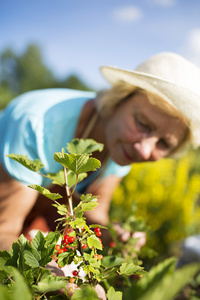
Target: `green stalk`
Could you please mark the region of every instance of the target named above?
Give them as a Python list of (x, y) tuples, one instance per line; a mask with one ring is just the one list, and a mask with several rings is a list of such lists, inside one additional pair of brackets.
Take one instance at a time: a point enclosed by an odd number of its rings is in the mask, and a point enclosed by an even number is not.
[(66, 167), (64, 167), (65, 183), (65, 187), (68, 200), (69, 206), (70, 214), (73, 218), (74, 215), (73, 208), (73, 201), (69, 186), (68, 187), (68, 183), (67, 174), (68, 176), (67, 172)]

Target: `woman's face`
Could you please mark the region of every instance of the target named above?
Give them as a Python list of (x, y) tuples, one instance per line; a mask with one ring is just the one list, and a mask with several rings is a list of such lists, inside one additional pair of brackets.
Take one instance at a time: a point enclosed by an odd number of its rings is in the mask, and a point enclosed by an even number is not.
[(145, 95), (141, 94), (137, 94), (124, 101), (117, 107), (105, 124), (106, 144), (113, 160), (120, 165), (126, 165), (134, 162), (155, 161), (167, 156), (184, 140), (187, 132), (187, 128), (183, 121), (167, 114), (161, 111), (155, 106), (150, 103)]

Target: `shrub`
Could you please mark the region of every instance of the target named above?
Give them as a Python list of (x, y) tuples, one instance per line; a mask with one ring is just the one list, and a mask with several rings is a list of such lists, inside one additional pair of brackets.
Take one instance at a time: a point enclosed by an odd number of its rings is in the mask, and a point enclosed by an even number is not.
[(118, 218), (116, 211), (120, 208), (121, 212), (123, 206), (124, 220), (129, 215), (133, 204), (136, 206), (135, 213), (135, 217), (143, 217), (147, 224), (151, 229), (148, 236), (147, 244), (160, 253), (166, 253), (174, 241), (180, 240), (199, 231), (200, 219), (199, 195), (200, 193), (200, 175), (196, 166), (197, 154), (191, 152), (178, 161), (171, 159), (164, 159), (160, 161), (151, 163), (137, 164), (133, 165), (131, 171), (125, 178), (114, 194), (113, 203), (115, 214), (110, 215), (113, 218)]

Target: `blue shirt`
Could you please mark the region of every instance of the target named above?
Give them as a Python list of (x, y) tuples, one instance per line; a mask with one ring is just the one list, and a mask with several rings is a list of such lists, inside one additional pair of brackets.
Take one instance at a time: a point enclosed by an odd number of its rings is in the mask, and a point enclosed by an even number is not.
[[(96, 97), (96, 93), (66, 89), (45, 89), (28, 92), (15, 98), (0, 115), (0, 163), (2, 163), (5, 169), (13, 178), (26, 184), (38, 184), (47, 187), (52, 181), (27, 169), (22, 165), (7, 157), (4, 156), (11, 153), (17, 154), (28, 155), (28, 158), (32, 160), (39, 158), (44, 165), (44, 167), (40, 172), (44, 174), (57, 172), (63, 167), (53, 160), (53, 156), (55, 152), (60, 152), (74, 137), (77, 124), (83, 106), (88, 99), (92, 99)], [(124, 176), (130, 171), (130, 166), (120, 166), (110, 159), (103, 176), (114, 174), (120, 177)], [(83, 182), (78, 184), (77, 191), (82, 190), (88, 186), (92, 180), (90, 176)]]

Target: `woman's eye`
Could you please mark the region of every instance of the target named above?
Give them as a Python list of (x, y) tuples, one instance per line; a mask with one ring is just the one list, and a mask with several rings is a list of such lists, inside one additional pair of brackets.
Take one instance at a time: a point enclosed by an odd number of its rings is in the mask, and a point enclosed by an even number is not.
[(150, 131), (150, 126), (142, 121), (138, 119), (136, 119), (136, 122), (139, 128), (140, 127), (142, 129), (149, 131)]

